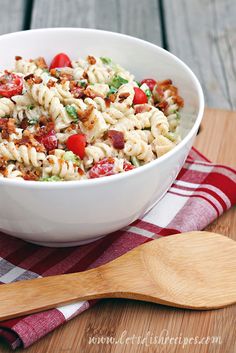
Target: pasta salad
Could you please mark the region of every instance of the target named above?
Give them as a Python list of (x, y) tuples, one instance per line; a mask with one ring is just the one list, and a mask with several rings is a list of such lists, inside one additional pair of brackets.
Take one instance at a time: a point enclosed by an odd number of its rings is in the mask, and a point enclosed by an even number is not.
[(95, 57), (90, 55), (86, 58), (73, 61), (64, 53), (55, 55), (49, 67), (43, 57), (32, 60), (26, 60), (19, 56), (15, 56), (15, 66), (13, 70), (0, 70), (0, 178), (13, 178), (38, 181), (67, 181), (102, 177), (128, 171), (155, 160), (175, 147), (181, 139), (178, 130), (180, 118), (180, 111), (184, 104), (183, 99), (179, 96), (178, 91), (170, 79), (160, 81), (150, 78), (144, 79), (140, 82), (136, 81), (133, 75), (107, 57)]

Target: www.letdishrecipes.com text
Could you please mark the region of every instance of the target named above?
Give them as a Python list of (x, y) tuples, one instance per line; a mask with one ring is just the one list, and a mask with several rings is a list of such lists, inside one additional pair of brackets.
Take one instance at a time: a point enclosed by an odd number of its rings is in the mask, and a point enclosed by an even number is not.
[(161, 331), (160, 335), (155, 335), (149, 331), (144, 335), (141, 336), (133, 334), (131, 337), (125, 329), (118, 338), (111, 336), (90, 336), (88, 339), (88, 343), (91, 345), (142, 345), (146, 347), (154, 345), (180, 345), (184, 348), (185, 346), (192, 345), (203, 345), (218, 344), (222, 344), (222, 340), (220, 336), (208, 336), (202, 337), (198, 336), (190, 337), (182, 336), (182, 333), (178, 336), (174, 337), (168, 334), (170, 333), (165, 329)]

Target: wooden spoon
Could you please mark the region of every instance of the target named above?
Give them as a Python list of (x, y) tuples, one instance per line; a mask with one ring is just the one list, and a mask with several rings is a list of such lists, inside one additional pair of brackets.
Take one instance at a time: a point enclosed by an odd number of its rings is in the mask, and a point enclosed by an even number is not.
[(177, 307), (195, 309), (211, 309), (220, 308), (236, 302), (236, 242), (224, 236), (207, 232), (189, 232), (159, 239), (149, 242), (138, 247), (113, 261), (94, 269), (83, 272), (16, 282), (11, 284), (0, 285), (0, 320), (7, 319), (36, 312), (77, 301), (101, 298), (124, 298), (142, 300)]

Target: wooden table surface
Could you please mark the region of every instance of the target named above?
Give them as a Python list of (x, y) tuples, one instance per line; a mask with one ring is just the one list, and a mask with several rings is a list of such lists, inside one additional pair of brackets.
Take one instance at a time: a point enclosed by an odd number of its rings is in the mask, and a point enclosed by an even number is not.
[[(48, 27), (83, 27), (103, 29), (129, 34), (149, 41), (159, 45), (172, 52), (184, 60), (197, 75), (203, 88), (207, 106), (217, 108), (236, 109), (236, 21), (236, 0), (147, 0), (143, 1), (129, 0), (22, 0), (13, 1), (0, 0), (0, 34), (33, 28)], [(181, 352), (194, 353), (236, 353), (236, 307), (210, 312), (195, 312), (166, 308), (152, 304), (122, 300), (105, 300), (48, 336), (28, 349), (27, 353), (88, 353), (121, 353), (146, 352), (177, 353)], [(227, 164), (236, 167), (236, 159), (235, 155), (236, 145), (235, 133), (236, 129), (236, 114), (224, 111), (207, 110), (200, 133), (194, 145), (213, 161)], [(203, 338), (208, 336), (221, 337), (222, 344), (180, 345), (170, 344), (158, 346), (154, 345), (147, 347), (143, 344), (132, 344), (132, 336), (141, 336), (145, 341), (149, 331), (153, 336), (186, 337), (186, 340), (196, 336)], [(236, 238), (236, 211), (234, 207), (207, 229)], [(130, 344), (89, 344), (89, 337), (114, 337), (118, 339), (122, 334), (125, 338), (130, 337)], [(1, 343), (0, 352), (11, 352), (5, 344)]]
[[(174, 309), (149, 303), (111, 299), (99, 302), (95, 306), (47, 336), (26, 350), (27, 353), (108, 353), (150, 353), (154, 352), (167, 353), (236, 353), (236, 305), (221, 310), (196, 312), (188, 310)], [(215, 162), (223, 163), (236, 168), (236, 141), (235, 137), (236, 125), (236, 113), (221, 110), (208, 109), (205, 113), (200, 132), (196, 139), (195, 146), (210, 159)], [(152, 344), (147, 347), (143, 344), (137, 344), (137, 338), (132, 339), (133, 335), (138, 336), (145, 340), (148, 335), (157, 336), (166, 336), (173, 338), (181, 337), (186, 341), (197, 336), (204, 340), (209, 336), (211, 341), (215, 339), (219, 343), (191, 344), (164, 344), (158, 345)], [(236, 240), (236, 208), (234, 207), (209, 226), (207, 230), (223, 234)], [(108, 338), (113, 337), (117, 340), (122, 337), (120, 344), (89, 344), (90, 337), (95, 337), (95, 340), (103, 337)], [(11, 352), (2, 341), (0, 347), (0, 353)], [(127, 344), (122, 343), (126, 338), (130, 338)]]

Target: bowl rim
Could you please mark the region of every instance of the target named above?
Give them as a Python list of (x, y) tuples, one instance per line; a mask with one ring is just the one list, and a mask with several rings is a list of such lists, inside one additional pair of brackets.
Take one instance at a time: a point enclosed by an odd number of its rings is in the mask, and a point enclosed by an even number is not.
[(199, 128), (204, 112), (204, 97), (202, 88), (198, 79), (191, 69), (183, 61), (173, 54), (157, 45), (139, 38), (121, 33), (97, 29), (88, 28), (66, 27), (56, 27), (52, 28), (45, 28), (31, 29), (24, 31), (20, 31), (4, 34), (0, 36), (0, 42), (2, 37), (15, 37), (20, 36), (25, 33), (46, 32), (66, 32), (75, 31), (79, 32), (104, 33), (113, 37), (126, 38), (137, 43), (141, 43), (158, 50), (171, 58), (184, 68), (184, 69), (193, 80), (199, 99), (199, 104), (197, 117), (192, 127), (187, 134), (178, 145), (176, 145), (173, 149), (162, 156), (140, 167), (124, 173), (120, 173), (113, 175), (100, 178), (65, 181), (50, 182), (44, 181), (27, 181), (19, 179), (0, 178), (0, 185), (15, 185), (22, 186), (26, 188), (51, 188), (55, 189), (59, 188), (88, 187), (110, 183), (137, 175), (144, 172), (153, 167), (157, 166), (164, 161), (169, 159), (181, 149), (185, 145), (190, 141)]

